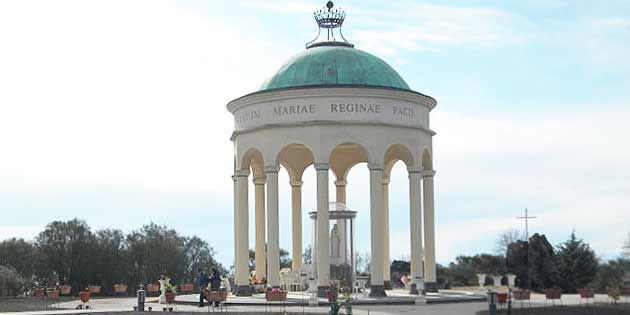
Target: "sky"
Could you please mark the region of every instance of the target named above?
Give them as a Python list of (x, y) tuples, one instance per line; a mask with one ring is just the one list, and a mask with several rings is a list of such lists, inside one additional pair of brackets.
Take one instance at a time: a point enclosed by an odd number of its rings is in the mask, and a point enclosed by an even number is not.
[[(232, 119), (225, 105), (231, 100), (254, 91), (290, 57), (302, 51), (318, 32), (311, 12), (323, 7), (325, 1), (208, 1), (118, 0), (64, 1), (0, 0), (0, 239), (15, 237), (32, 239), (52, 220), (84, 219), (93, 229), (116, 228), (128, 232), (150, 222), (167, 225), (186, 235), (198, 235), (209, 242), (224, 265), (232, 265), (233, 248)], [(527, 208), (536, 219), (530, 220), (530, 233), (544, 233), (554, 245), (566, 240), (572, 231), (587, 241), (603, 260), (617, 257), (630, 226), (630, 6), (629, 0), (411, 1), (338, 0), (336, 4), (347, 11), (343, 35), (358, 48), (379, 56), (395, 68), (414, 90), (437, 98), (438, 104), (431, 114), (431, 128), (438, 133), (434, 138), (437, 261), (444, 264), (463, 254), (494, 253), (497, 235), (510, 228), (524, 229), (524, 221), (515, 219)], [(409, 258), (408, 185), (405, 167), (399, 162), (393, 170), (390, 197), (392, 258)], [(369, 250), (368, 170), (363, 164), (350, 170), (347, 205), (358, 212), (358, 251)], [(280, 170), (281, 247), (290, 249), (290, 188), (286, 171)], [(304, 177), (303, 212), (315, 209), (315, 171), (310, 167)], [(305, 247), (311, 239), (309, 218), (303, 215)], [(252, 228), (249, 245), (254, 246)]]

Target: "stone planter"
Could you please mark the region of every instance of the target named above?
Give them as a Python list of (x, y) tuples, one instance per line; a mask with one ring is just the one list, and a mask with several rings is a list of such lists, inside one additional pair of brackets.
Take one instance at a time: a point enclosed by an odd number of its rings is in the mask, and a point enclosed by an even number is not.
[(116, 284), (113, 286), (115, 294), (123, 294), (127, 292), (128, 286), (123, 284)]
[(90, 291), (81, 291), (79, 294), (80, 299), (82, 303), (88, 303), (90, 298)]
[(557, 300), (561, 299), (561, 290), (559, 289), (545, 289), (544, 292), (546, 299), (551, 300)]
[(41, 288), (36, 288), (38, 289), (34, 289), (34, 297), (39, 298), (44, 298), (46, 293), (45, 289)]
[(287, 297), (287, 291), (282, 290), (278, 289), (268, 289), (266, 292), (265, 296), (265, 300), (269, 302), (282, 302), (286, 301)]
[(595, 293), (593, 289), (577, 289), (577, 293), (579, 294), (581, 299), (590, 299), (594, 298), (594, 295)]
[(477, 274), (478, 281), (480, 289), (481, 288), (483, 288), (485, 284), (486, 276), (488, 275), (484, 274)]
[(171, 291), (172, 292), (165, 292), (165, 297), (167, 304), (173, 304), (175, 301), (176, 294), (175, 293)]
[(515, 286), (515, 281), (517, 277), (517, 276), (513, 274), (509, 274), (506, 276), (508, 281), (508, 285), (510, 288), (514, 288)]
[(503, 304), (507, 303), (508, 294), (506, 293), (497, 293), (497, 303), (499, 304)]
[(59, 300), (60, 296), (60, 291), (58, 290), (51, 290), (46, 292), (47, 297), (52, 300)]
[(501, 282), (503, 277), (502, 275), (493, 275), (492, 277), (493, 281), (493, 285), (496, 286), (501, 286)]
[(194, 285), (192, 284), (184, 284), (180, 285), (180, 291), (183, 293), (189, 293), (194, 291)]
[(92, 294), (100, 294), (101, 290), (101, 286), (98, 286), (94, 285), (92, 286), (88, 286), (88, 291)]
[(160, 285), (158, 284), (149, 284), (147, 285), (146, 286), (146, 290), (148, 293), (152, 293), (154, 294), (160, 291)]
[(512, 292), (513, 294), (513, 298), (518, 301), (530, 300), (531, 295), (531, 291), (526, 289), (517, 289)]
[(329, 302), (336, 302), (338, 298), (338, 293), (336, 291), (330, 290), (326, 290), (326, 295)]
[(60, 287), (60, 291), (61, 295), (67, 295), (71, 294), (72, 288), (72, 287), (68, 285), (65, 285)]

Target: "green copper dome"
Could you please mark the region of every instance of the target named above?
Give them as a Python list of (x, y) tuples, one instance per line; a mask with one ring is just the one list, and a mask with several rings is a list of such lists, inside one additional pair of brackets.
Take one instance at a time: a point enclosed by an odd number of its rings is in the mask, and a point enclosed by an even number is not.
[(260, 91), (276, 89), (313, 86), (322, 86), (339, 85), (369, 87), (383, 87), (410, 90), (409, 86), (394, 69), (381, 59), (366, 52), (354, 48), (342, 46), (321, 46), (310, 48), (292, 58), (281, 67), (278, 72), (262, 84)]

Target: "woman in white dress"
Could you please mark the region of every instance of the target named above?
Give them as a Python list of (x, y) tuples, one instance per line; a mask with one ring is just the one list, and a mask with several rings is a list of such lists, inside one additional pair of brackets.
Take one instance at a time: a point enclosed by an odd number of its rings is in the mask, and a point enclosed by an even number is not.
[(164, 275), (161, 275), (159, 281), (161, 294), (159, 297), (159, 303), (162, 304), (167, 304), (166, 298), (165, 294), (167, 289), (171, 287), (170, 280), (170, 278)]

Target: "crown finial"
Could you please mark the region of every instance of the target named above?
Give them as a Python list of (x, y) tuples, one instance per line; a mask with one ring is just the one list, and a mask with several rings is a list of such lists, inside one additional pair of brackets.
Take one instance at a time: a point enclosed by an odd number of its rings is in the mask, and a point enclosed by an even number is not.
[[(348, 42), (344, 37), (341, 31), (341, 28), (345, 20), (346, 14), (341, 8), (334, 8), (334, 4), (331, 0), (326, 3), (325, 9), (318, 10), (314, 12), (314, 17), (317, 24), (318, 24), (319, 30), (318, 36), (312, 41), (306, 44), (307, 49), (308, 48), (319, 46), (341, 46), (354, 47), (354, 45)], [(325, 29), (327, 34), (326, 40), (318, 41), (322, 29)], [(338, 33), (341, 40), (337, 40), (334, 33)], [(339, 31), (335, 32), (336, 28)]]

